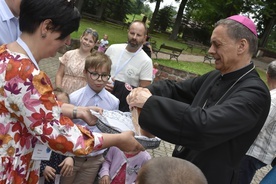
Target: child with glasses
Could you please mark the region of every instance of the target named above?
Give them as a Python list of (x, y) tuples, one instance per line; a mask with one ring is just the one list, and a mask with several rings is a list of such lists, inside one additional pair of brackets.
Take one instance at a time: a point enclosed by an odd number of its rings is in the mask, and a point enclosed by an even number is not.
[(85, 58), (91, 54), (91, 52), (96, 44), (98, 40), (98, 33), (94, 30), (90, 28), (87, 28), (83, 33), (80, 38), (80, 47), (77, 49), (71, 50), (66, 52), (63, 56), (59, 58), (60, 62), (60, 65), (58, 70), (56, 74), (55, 82), (56, 86), (62, 88), (65, 92), (69, 94), (76, 90), (81, 88), (85, 86), (86, 84), (85, 76), (83, 75), (83, 71), (85, 60)]
[[(87, 82), (86, 86), (74, 92), (69, 95), (70, 103), (76, 106), (97, 106), (104, 109), (109, 110), (118, 110), (119, 106), (119, 100), (113, 95), (104, 88), (110, 77), (111, 63), (110, 59), (105, 53), (95, 51), (91, 55), (86, 58), (83, 73), (85, 77)], [(77, 183), (90, 183), (95, 180), (99, 169), (104, 160), (103, 155), (104, 150), (100, 150), (102, 151), (94, 152), (84, 157), (74, 157), (75, 163), (73, 170), (73, 174), (69, 177), (62, 177), (60, 182), (66, 184)], [(76, 124), (85, 126), (89, 129), (94, 132), (101, 132), (96, 126), (88, 126), (85, 122), (80, 119), (75, 119), (74, 122)]]

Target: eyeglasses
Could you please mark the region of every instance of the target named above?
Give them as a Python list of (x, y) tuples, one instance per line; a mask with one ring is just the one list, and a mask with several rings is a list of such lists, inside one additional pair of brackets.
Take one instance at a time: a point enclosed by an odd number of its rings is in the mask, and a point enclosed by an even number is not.
[(84, 33), (91, 34), (95, 37), (95, 40), (98, 40), (98, 33), (94, 30), (90, 28), (87, 28), (84, 32)]
[(93, 80), (98, 80), (100, 76), (101, 78), (101, 80), (105, 82), (109, 80), (111, 76), (108, 74), (100, 74), (96, 72), (91, 72), (87, 70), (86, 71), (90, 74), (90, 78)]

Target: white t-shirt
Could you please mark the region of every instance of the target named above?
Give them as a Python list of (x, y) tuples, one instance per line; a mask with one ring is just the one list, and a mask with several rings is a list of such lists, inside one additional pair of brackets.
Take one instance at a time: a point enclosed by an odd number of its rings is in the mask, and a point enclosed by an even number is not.
[[(105, 54), (107, 54), (110, 58), (112, 62), (111, 73), (111, 78), (112, 76), (113, 78), (115, 74), (115, 80), (119, 80), (119, 81), (127, 83), (135, 87), (139, 87), (139, 81), (142, 80), (152, 81), (152, 76), (153, 66), (151, 58), (142, 50), (135, 55), (135, 53), (129, 52), (125, 49), (127, 45), (128, 44), (113, 44), (106, 50)], [(130, 61), (125, 65), (123, 64), (129, 60), (130, 58)], [(117, 74), (116, 70), (120, 72)]]
[(101, 47), (105, 46), (109, 44), (109, 41), (107, 40), (101, 39), (100, 41), (100, 45)]

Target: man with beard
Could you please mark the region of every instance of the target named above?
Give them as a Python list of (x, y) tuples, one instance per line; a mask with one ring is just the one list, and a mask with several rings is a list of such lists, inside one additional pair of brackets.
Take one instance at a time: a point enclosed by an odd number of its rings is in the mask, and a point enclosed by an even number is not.
[(111, 75), (111, 79), (107, 85), (106, 84), (106, 89), (114, 94), (120, 101), (119, 110), (124, 111), (129, 111), (129, 107), (126, 101), (126, 97), (129, 93), (132, 88), (139, 87), (145, 87), (151, 84), (153, 67), (151, 58), (142, 50), (143, 44), (147, 37), (147, 29), (145, 23), (141, 21), (135, 21), (130, 24), (128, 31), (128, 42), (121, 44), (114, 44), (109, 47), (105, 52), (110, 58), (112, 62)]

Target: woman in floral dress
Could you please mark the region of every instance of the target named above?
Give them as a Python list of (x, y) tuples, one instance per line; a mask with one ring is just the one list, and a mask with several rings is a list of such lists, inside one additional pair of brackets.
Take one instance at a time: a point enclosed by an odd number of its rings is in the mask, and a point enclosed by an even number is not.
[(90, 53), (94, 47), (97, 42), (98, 38), (98, 33), (92, 29), (90, 28), (89, 28), (85, 30), (80, 38), (80, 47), (77, 49), (71, 50), (66, 52), (63, 56), (59, 58), (60, 62), (60, 65), (56, 75), (56, 87), (58, 87), (62, 88), (65, 92), (69, 94), (83, 87), (87, 84), (83, 73), (84, 69), (85, 59)]
[[(34, 151), (35, 146), (41, 145), (50, 148), (59, 153), (66, 155), (84, 155), (96, 150), (112, 146), (116, 146), (125, 151), (138, 150), (143, 150), (142, 146), (135, 140), (132, 132), (128, 132), (119, 134), (101, 134), (93, 133), (86, 129), (80, 126), (76, 126), (69, 118), (78, 118), (82, 119), (90, 125), (95, 125), (97, 118), (91, 115), (89, 107), (75, 107), (70, 104), (57, 102), (53, 92), (53, 89), (49, 78), (44, 72), (39, 69), (38, 63), (41, 59), (55, 56), (57, 50), (66, 44), (70, 44), (70, 33), (78, 29), (80, 20), (80, 14), (74, 6), (72, 0), (22, 0), (21, 4), (19, 24), (22, 35), (14, 42), (0, 46), (0, 157), (0, 184), (34, 184), (38, 183), (39, 175), (40, 160), (31, 159), (36, 155)], [(101, 109), (92, 106), (91, 108), (101, 113)]]

